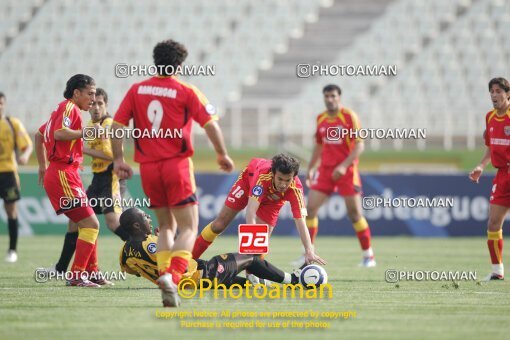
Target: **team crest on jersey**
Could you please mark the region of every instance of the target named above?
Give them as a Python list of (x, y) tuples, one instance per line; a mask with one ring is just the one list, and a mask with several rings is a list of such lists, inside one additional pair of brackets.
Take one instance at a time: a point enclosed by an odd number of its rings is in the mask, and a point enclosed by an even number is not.
[(63, 125), (66, 127), (70, 127), (71, 123), (71, 119), (70, 118), (66, 116), (66, 117), (63, 118)]
[(258, 185), (254, 186), (252, 190), (252, 194), (257, 197), (261, 196), (263, 192), (263, 190), (262, 186)]
[(222, 273), (224, 272), (224, 268), (222, 264), (218, 264), (217, 271), (218, 273)]
[(207, 104), (205, 107), (206, 112), (211, 115), (217, 114), (216, 113), (216, 108), (211, 104)]
[(510, 134), (510, 126), (505, 126), (504, 129), (505, 136), (509, 136)]
[(156, 253), (157, 247), (156, 243), (152, 243), (154, 242), (147, 244), (147, 251), (151, 254), (152, 254)]

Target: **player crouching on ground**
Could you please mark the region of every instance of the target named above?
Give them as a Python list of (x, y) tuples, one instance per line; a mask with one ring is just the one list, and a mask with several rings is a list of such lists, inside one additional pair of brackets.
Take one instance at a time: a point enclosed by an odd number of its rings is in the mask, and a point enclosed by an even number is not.
[[(197, 282), (202, 278), (212, 280), (217, 279), (218, 284), (223, 284), (228, 287), (234, 284), (244, 284), (248, 281), (258, 283), (251, 275), (277, 283), (290, 284), (299, 284), (298, 274), (284, 272), (256, 255), (249, 255), (234, 253), (228, 253), (213, 257), (208, 261), (198, 259), (190, 261), (186, 272), (181, 279), (191, 279)], [(129, 235), (129, 239), (121, 249), (120, 260), (121, 270), (133, 275), (144, 277), (157, 285), (157, 280), (159, 276), (156, 258), (156, 248), (158, 237), (152, 234), (151, 217), (138, 208), (129, 208), (120, 215), (120, 224)], [(251, 273), (247, 278), (236, 276), (245, 269)]]
[(299, 168), (299, 162), (294, 158), (284, 154), (279, 154), (270, 159), (253, 158), (246, 168), (242, 171), (237, 180), (233, 185), (218, 216), (202, 230), (195, 242), (192, 254), (194, 259), (200, 257), (214, 241), (218, 235), (222, 233), (234, 219), (240, 211), (246, 208), (246, 224), (267, 224), (271, 233), (275, 226), (281, 209), (286, 201), (290, 202), (295, 224), (305, 251), (305, 264), (314, 263), (325, 264), (327, 263), (315, 253), (311, 241), (305, 222), (307, 212), (305, 207), (301, 181), (298, 176)]

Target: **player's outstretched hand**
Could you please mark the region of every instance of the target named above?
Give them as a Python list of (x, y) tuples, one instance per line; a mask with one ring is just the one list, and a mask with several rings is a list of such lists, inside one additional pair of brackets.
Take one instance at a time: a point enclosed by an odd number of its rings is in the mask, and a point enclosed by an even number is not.
[(133, 174), (133, 170), (132, 169), (128, 164), (123, 161), (114, 161), (114, 171), (120, 179), (127, 179), (131, 178)]
[(327, 262), (313, 252), (307, 252), (309, 253), (305, 253), (305, 260), (306, 264), (310, 264), (315, 263), (322, 265), (325, 265)]
[(469, 177), (471, 181), (475, 183), (479, 183), (479, 178), (481, 177), (483, 170), (483, 168), (479, 166), (477, 166), (470, 172)]
[(40, 167), (38, 171), (38, 184), (42, 186), (44, 185), (44, 179), (46, 171), (46, 168), (42, 168)]
[(234, 163), (232, 159), (227, 155), (217, 155), (217, 162), (219, 165), (221, 170), (225, 171), (226, 172), (231, 172), (234, 168)]

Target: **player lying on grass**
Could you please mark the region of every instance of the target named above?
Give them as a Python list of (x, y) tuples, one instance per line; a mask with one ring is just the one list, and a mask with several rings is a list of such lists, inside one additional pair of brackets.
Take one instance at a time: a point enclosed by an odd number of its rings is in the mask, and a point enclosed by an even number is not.
[[(199, 259), (190, 261), (187, 270), (181, 279), (190, 278), (197, 281), (203, 278), (212, 280), (217, 279), (218, 284), (224, 284), (228, 287), (233, 284), (244, 284), (248, 280), (254, 283), (259, 283), (257, 278), (269, 280), (277, 283), (292, 284), (298, 284), (299, 280), (297, 275), (284, 272), (256, 255), (249, 255), (234, 253), (228, 253), (213, 257), (208, 261)], [(121, 249), (120, 260), (121, 270), (133, 275), (144, 277), (156, 284), (159, 276), (155, 253), (158, 237), (152, 234), (151, 217), (138, 208), (129, 208), (120, 215), (120, 225), (129, 234), (129, 238)], [(248, 270), (251, 274), (246, 278), (237, 275), (244, 270)]]
[(246, 207), (246, 224), (267, 224), (271, 233), (276, 224), (280, 210), (287, 200), (290, 203), (295, 223), (305, 250), (305, 263), (316, 262), (320, 264), (327, 263), (321, 258), (315, 254), (305, 221), (307, 213), (305, 206), (301, 182), (298, 177), (299, 163), (296, 159), (284, 154), (278, 154), (270, 160), (257, 158), (252, 159), (248, 165), (241, 173), (231, 189), (226, 199), (225, 204), (216, 219), (207, 225), (202, 231), (195, 243), (192, 254), (194, 259), (199, 258), (212, 243), (216, 237), (226, 229), (240, 211)]

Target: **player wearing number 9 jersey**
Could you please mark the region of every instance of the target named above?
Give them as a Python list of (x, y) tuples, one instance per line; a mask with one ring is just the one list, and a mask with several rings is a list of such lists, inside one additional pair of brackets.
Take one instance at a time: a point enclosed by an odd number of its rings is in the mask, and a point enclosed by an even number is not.
[[(192, 122), (196, 121), (205, 130), (216, 151), (218, 163), (223, 171), (233, 170), (233, 163), (227, 153), (220, 128), (217, 123), (218, 118), (214, 108), (197, 88), (178, 79), (175, 75), (167, 73), (181, 65), (187, 56), (187, 50), (183, 45), (172, 40), (167, 40), (157, 44), (153, 50), (154, 63), (160, 71), (159, 75), (133, 85), (127, 93), (114, 117), (113, 130), (125, 128), (132, 119), (134, 128), (141, 130), (141, 137), (135, 140), (135, 161), (139, 163), (143, 190), (148, 197), (158, 219), (160, 231), (156, 255), (161, 278), (159, 280), (164, 306), (177, 306), (179, 302), (176, 285), (184, 272), (191, 257), (191, 250), (198, 227), (198, 214), (195, 182), (192, 163), (193, 147), (191, 142)], [(114, 160), (114, 170), (121, 179), (131, 177), (132, 169), (124, 161), (121, 140), (113, 138), (112, 145)], [(151, 138), (142, 136), (150, 134), (154, 137), (155, 133), (164, 138)], [(173, 243), (176, 226), (180, 232)]]
[(326, 264), (323, 260), (314, 253), (310, 238), (305, 223), (305, 218), (307, 214), (303, 198), (302, 185), (297, 175), (299, 170), (299, 161), (285, 154), (278, 154), (270, 160), (257, 158), (252, 159), (248, 165), (241, 173), (231, 189), (226, 199), (225, 204), (216, 219), (205, 227), (195, 242), (192, 254), (195, 259), (201, 256), (220, 233), (224, 231), (240, 211), (246, 207), (246, 224), (268, 224), (271, 233), (276, 224), (280, 210), (287, 201), (290, 203), (294, 219), (304, 247), (306, 256), (306, 263), (315, 262)]

